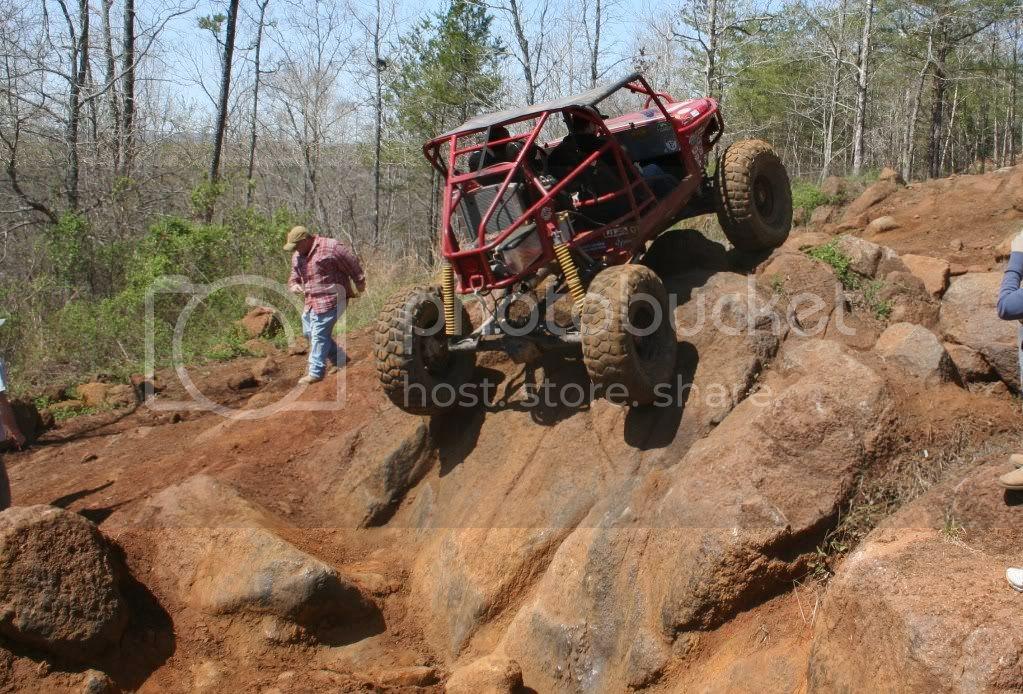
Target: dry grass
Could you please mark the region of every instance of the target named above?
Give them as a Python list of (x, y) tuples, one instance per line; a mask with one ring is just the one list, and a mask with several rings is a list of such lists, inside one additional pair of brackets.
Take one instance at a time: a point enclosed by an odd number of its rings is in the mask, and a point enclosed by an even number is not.
[(438, 276), (439, 268), (429, 268), (419, 259), (411, 257), (397, 259), (383, 255), (366, 254), (362, 258), (363, 267), (367, 280), (367, 291), (356, 300), (352, 301), (343, 318), (343, 324), (338, 327), (338, 332), (353, 332), (373, 323), (389, 297), (402, 288), (433, 281)]
[[(975, 464), (987, 451), (983, 446), (979, 449), (971, 446), (971, 437), (967, 426), (958, 425), (942, 441), (936, 442), (926, 450), (907, 451), (895, 457), (891, 463), (861, 475), (850, 500), (842, 510), (838, 522), (817, 548), (810, 579), (824, 582), (832, 576), (834, 563), (858, 545), (866, 535), (883, 520), (936, 485)], [(961, 536), (961, 527), (954, 518), (948, 517), (946, 521), (946, 532), (951, 537)]]

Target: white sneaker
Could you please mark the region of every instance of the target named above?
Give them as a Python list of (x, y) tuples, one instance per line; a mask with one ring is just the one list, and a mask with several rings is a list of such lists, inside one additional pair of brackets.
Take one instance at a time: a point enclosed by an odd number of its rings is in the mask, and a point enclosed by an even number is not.
[(1011, 587), (1017, 591), (1023, 592), (1023, 569), (1019, 568), (1008, 568), (1006, 571), (1006, 578)]

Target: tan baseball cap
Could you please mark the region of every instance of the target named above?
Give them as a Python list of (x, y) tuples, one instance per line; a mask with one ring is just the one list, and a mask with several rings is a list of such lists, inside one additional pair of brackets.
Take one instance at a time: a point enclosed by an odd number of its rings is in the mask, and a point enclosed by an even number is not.
[(294, 226), (288, 233), (286, 237), (286, 244), (282, 247), (287, 251), (294, 251), (297, 244), (304, 239), (312, 237), (311, 235), (305, 226)]

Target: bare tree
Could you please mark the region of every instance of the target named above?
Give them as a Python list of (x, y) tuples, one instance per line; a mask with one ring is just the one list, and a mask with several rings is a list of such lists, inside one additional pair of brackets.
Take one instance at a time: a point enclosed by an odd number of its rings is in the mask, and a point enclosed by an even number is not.
[[(512, 54), (522, 73), (526, 103), (531, 104), (536, 102), (538, 90), (544, 80), (540, 76), (541, 64), (544, 54), (548, 28), (548, 14), (550, 7), (549, 0), (541, 0), (530, 17), (525, 15), (521, 0), (507, 0), (493, 6), (504, 14), (508, 20), (515, 40), (515, 47)], [(530, 31), (535, 26), (535, 31)]]
[[(213, 150), (208, 177), (211, 183), (216, 183), (219, 179), (222, 152), (227, 126), (231, 78), (235, 40), (239, 0), (230, 0), (226, 22), (226, 29), (216, 124), (214, 134)], [(211, 209), (208, 214), (212, 213)]]
[(123, 99), (121, 132), (123, 136), (120, 158), (123, 176), (128, 176), (131, 171), (134, 159), (134, 147), (136, 100), (135, 94), (136, 88), (136, 23), (135, 0), (124, 0), (123, 37), (122, 61), (124, 74), (122, 87)]
[(257, 24), (257, 33), (254, 45), (254, 77), (252, 107), (250, 122), (250, 135), (248, 161), (246, 180), (246, 207), (251, 206), (252, 200), (253, 180), (257, 140), (257, 135), (259, 100), (262, 73), (261, 64), (261, 58), (266, 12), (270, 0), (258, 0), (259, 14)]
[(684, 45), (690, 53), (702, 63), (705, 93), (713, 98), (721, 99), (725, 79), (731, 76), (722, 74), (722, 55), (734, 44), (738, 45), (749, 40), (766, 29), (766, 23), (773, 19), (773, 14), (748, 5), (741, 5), (734, 0), (685, 0), (675, 16), (670, 32), (674, 39)]
[(372, 244), (376, 247), (380, 245), (381, 227), (381, 168), (384, 113), (384, 81), (389, 65), (385, 44), (393, 28), (395, 19), (395, 7), (392, 1), (385, 7), (380, 0), (374, 0), (372, 15), (367, 18), (353, 8), (352, 15), (366, 37), (371, 53), (369, 57), (369, 66), (372, 77), (372, 91), (370, 98), (374, 125), (373, 138), (373, 183)]
[(869, 63), (874, 11), (874, 0), (863, 0), (863, 30), (857, 63), (857, 92), (853, 137), (853, 160), (852, 171), (855, 176), (862, 171), (864, 151), (864, 136), (867, 113), (867, 101), (870, 72)]

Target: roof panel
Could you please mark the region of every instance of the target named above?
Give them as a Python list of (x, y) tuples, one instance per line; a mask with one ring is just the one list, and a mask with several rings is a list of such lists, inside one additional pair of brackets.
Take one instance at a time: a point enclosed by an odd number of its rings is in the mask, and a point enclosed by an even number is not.
[(480, 130), (548, 111), (558, 111), (570, 107), (593, 106), (627, 84), (639, 78), (641, 74), (634, 72), (616, 82), (602, 85), (578, 94), (538, 104), (522, 107), (507, 109), (477, 116), (468, 120), (461, 125), (435, 138), (440, 139), (467, 132)]

